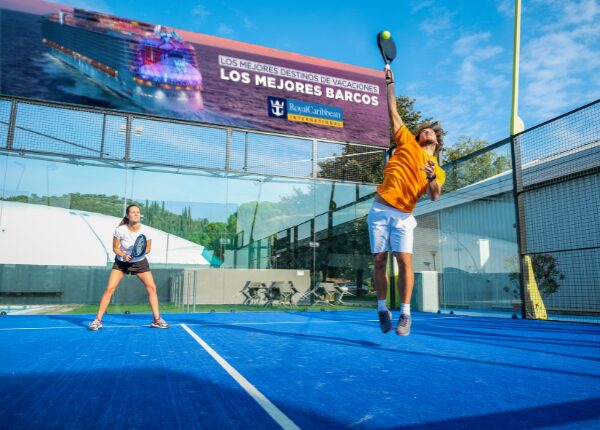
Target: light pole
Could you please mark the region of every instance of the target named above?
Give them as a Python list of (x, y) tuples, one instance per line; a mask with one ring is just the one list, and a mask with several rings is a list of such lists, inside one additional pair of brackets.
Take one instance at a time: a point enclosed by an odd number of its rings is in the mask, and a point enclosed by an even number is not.
[(519, 82), (520, 41), (521, 8), (521, 0), (515, 0), (514, 34), (513, 44), (513, 69), (512, 92), (512, 103), (510, 127), (510, 135), (513, 136), (525, 130), (525, 127), (523, 121), (518, 115), (518, 104)]

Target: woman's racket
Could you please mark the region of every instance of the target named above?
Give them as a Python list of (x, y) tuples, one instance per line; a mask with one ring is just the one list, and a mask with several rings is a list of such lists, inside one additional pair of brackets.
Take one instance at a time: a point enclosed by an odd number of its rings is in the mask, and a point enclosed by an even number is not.
[(147, 241), (146, 236), (142, 234), (137, 237), (137, 238), (134, 244), (131, 256), (135, 258), (142, 256), (146, 251)]
[(394, 41), (392, 40), (390, 32), (386, 30), (378, 33), (377, 38), (377, 43), (382, 56), (385, 63), (385, 68), (389, 69), (391, 62), (395, 59), (396, 55), (396, 47)]

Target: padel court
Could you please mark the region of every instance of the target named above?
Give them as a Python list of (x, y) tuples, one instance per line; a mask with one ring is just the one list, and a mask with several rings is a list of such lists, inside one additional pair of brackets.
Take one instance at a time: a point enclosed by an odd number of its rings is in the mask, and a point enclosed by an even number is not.
[(193, 428), (222, 429), (487, 429), (526, 428), (585, 429), (600, 428), (600, 325), (421, 313), (413, 313), (413, 332), (407, 337), (380, 334), (375, 311), (290, 312), (244, 313), (165, 314), (172, 326), (169, 330), (149, 329), (149, 315), (106, 315), (101, 332), (86, 331), (89, 315), (3, 316), (0, 320), (0, 370), (0, 420), (3, 429), (189, 429)]

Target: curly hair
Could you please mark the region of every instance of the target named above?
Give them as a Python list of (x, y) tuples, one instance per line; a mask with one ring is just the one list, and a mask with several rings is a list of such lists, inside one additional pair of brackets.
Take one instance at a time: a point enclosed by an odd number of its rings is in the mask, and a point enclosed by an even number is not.
[(438, 144), (436, 147), (434, 155), (438, 155), (443, 148), (443, 140), (446, 133), (442, 128), (439, 121), (432, 121), (434, 122), (425, 121), (417, 126), (414, 130), (413, 133), (418, 143), (420, 135), (422, 131), (428, 128), (434, 131), (437, 139)]

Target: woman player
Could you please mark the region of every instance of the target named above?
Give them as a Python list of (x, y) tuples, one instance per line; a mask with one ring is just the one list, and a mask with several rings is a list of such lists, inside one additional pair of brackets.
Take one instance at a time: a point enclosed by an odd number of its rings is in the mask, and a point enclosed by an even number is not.
[[(101, 299), (96, 319), (89, 324), (88, 330), (96, 331), (102, 328), (102, 318), (119, 283), (125, 274), (134, 274), (140, 279), (147, 289), (150, 304), (154, 318), (149, 327), (166, 329), (170, 326), (160, 317), (158, 300), (156, 288), (146, 255), (151, 251), (151, 240), (148, 230), (140, 223), (141, 217), (140, 208), (134, 204), (130, 204), (126, 210), (126, 215), (116, 229), (113, 236), (113, 251), (116, 255), (115, 261), (110, 274), (107, 287)], [(132, 257), (132, 250), (137, 237), (143, 234), (146, 236), (147, 242), (145, 253), (138, 257)]]

